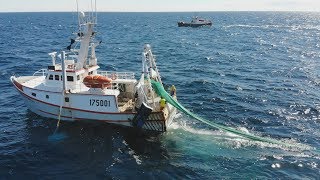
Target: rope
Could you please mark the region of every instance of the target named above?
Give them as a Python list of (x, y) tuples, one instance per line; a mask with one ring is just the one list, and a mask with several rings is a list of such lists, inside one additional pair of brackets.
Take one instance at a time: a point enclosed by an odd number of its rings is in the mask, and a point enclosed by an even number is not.
[(62, 93), (62, 97), (60, 106), (59, 111), (58, 120), (55, 131), (54, 132), (52, 135), (48, 136), (48, 140), (53, 142), (60, 141), (66, 138), (67, 136), (63, 133), (58, 133), (58, 131), (60, 124), (61, 118), (62, 108), (64, 100), (64, 92), (65, 94), (64, 90)]
[(60, 125), (61, 117), (62, 108), (64, 99), (64, 92), (63, 90), (61, 102), (59, 109), (58, 121), (56, 127), (55, 131), (53, 132), (56, 133)]

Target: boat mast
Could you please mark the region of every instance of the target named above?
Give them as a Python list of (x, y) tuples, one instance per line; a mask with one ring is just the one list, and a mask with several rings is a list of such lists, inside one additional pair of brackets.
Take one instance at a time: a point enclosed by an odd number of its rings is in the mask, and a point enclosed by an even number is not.
[(63, 93), (66, 92), (67, 88), (66, 83), (66, 74), (65, 59), (65, 51), (62, 51), (61, 54), (62, 61), (61, 62), (62, 70), (62, 74), (63, 88)]
[(91, 40), (93, 39), (95, 34), (94, 30), (94, 26), (96, 23), (97, 16), (97, 12), (94, 13), (93, 11), (97, 11), (96, 8), (96, 0), (95, 1), (95, 10), (93, 10), (93, 3), (91, 0), (91, 10), (92, 12), (87, 14), (87, 15), (83, 12), (79, 12), (79, 10), (78, 10), (79, 30), (77, 35), (80, 42), (80, 49), (78, 54), (78, 58), (77, 58), (80, 65), (80, 67), (86, 68), (86, 63), (88, 56), (89, 52), (89, 48), (90, 48), (92, 44), (90, 44)]
[(154, 67), (155, 72), (156, 70), (157, 76), (156, 77), (158, 81), (162, 84), (162, 82), (157, 66), (155, 60), (155, 58), (150, 48), (150, 64), (153, 69)]
[(151, 83), (151, 79), (160, 83), (163, 85), (155, 60), (155, 58), (152, 52), (151, 47), (148, 43), (144, 47), (142, 65), (142, 70), (144, 74), (144, 77), (146, 74), (146, 78), (148, 82), (147, 84), (147, 88), (150, 93), (152, 93), (149, 95), (148, 93), (148, 97), (152, 99), (153, 105), (155, 108), (155, 95), (154, 95)]
[[(155, 78), (154, 79), (162, 84), (162, 82), (157, 66), (155, 60), (156, 62), (156, 60), (151, 50), (151, 46), (148, 44), (146, 44), (144, 50), (144, 54), (145, 60), (149, 66), (149, 71), (148, 73), (150, 74), (151, 78)], [(153, 76), (152, 72), (156, 72), (156, 74), (157, 75)], [(144, 63), (143, 66), (146, 66)]]
[(85, 68), (86, 66), (86, 62), (88, 55), (89, 48), (91, 37), (93, 33), (93, 29), (94, 23), (86, 20), (90, 20), (90, 18), (86, 17), (84, 12), (80, 12), (82, 13), (79, 13), (80, 19), (80, 25), (78, 35), (81, 41), (79, 53), (78, 58), (78, 62), (79, 62), (81, 67)]

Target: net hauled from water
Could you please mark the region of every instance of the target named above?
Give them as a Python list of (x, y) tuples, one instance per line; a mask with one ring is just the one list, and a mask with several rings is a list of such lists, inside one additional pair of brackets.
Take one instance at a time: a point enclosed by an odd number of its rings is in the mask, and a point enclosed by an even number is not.
[(268, 138), (258, 136), (251, 134), (229, 127), (207, 120), (191, 112), (179, 103), (178, 101), (168, 94), (161, 83), (152, 80), (152, 84), (153, 88), (157, 94), (163, 98), (169, 103), (182, 112), (187, 115), (190, 116), (195, 119), (210, 126), (226, 132), (232, 133), (250, 140), (263, 142), (280, 145), (288, 147), (294, 147), (299, 148), (299, 146), (297, 145), (290, 144), (276, 140)]

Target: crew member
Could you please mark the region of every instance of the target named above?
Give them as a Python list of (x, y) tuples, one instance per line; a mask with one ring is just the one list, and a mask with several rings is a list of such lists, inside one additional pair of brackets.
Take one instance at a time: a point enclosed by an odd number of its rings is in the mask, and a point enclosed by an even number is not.
[(166, 101), (162, 96), (159, 102), (160, 104), (160, 108), (161, 112), (165, 107), (166, 105)]
[(171, 96), (175, 96), (176, 94), (176, 89), (174, 85), (172, 85), (170, 89), (170, 92)]

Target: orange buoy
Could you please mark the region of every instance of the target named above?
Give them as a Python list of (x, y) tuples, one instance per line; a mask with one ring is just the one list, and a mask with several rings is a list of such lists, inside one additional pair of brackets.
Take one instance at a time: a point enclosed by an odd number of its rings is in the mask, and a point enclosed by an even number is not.
[(111, 81), (113, 80), (109, 78), (104, 76), (98, 75), (90, 75), (86, 76), (83, 80), (84, 85), (90, 88), (100, 88), (104, 89), (106, 87), (110, 87), (111, 85)]

